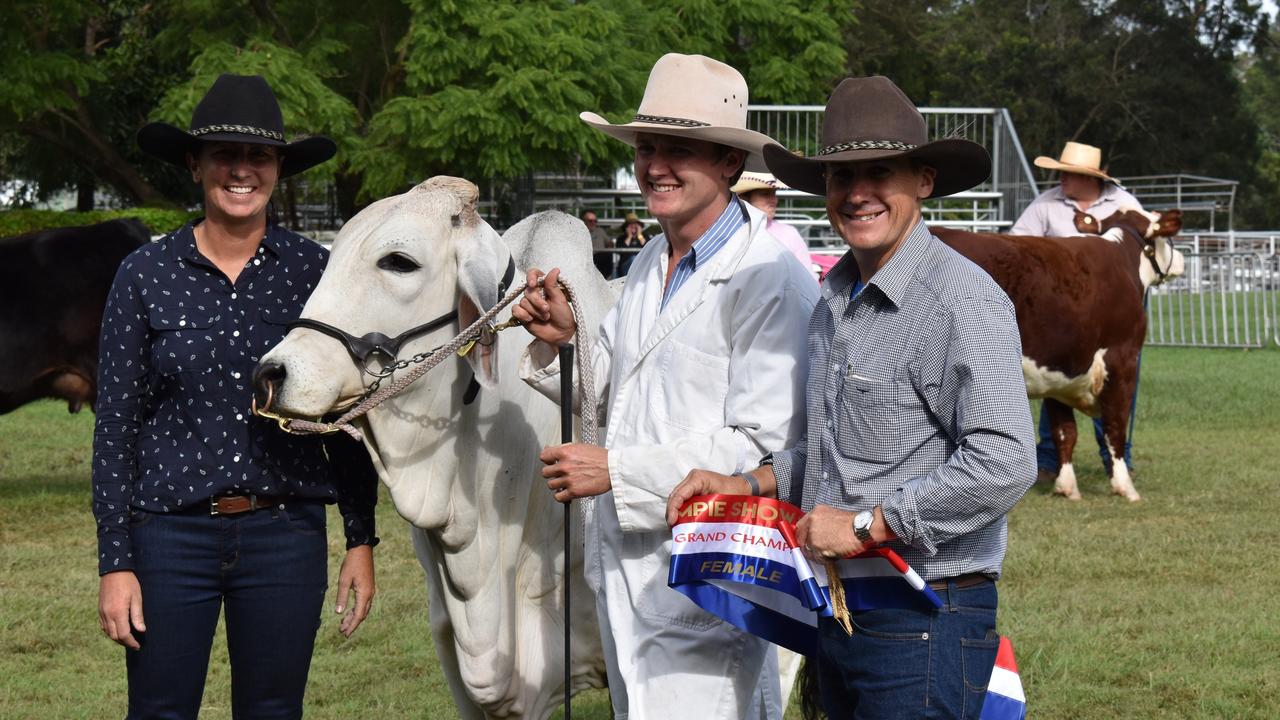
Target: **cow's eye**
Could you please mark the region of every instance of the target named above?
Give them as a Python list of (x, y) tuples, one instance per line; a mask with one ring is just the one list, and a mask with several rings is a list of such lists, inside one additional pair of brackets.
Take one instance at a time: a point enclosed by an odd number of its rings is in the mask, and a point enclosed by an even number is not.
[(397, 252), (393, 252), (384, 256), (377, 261), (377, 266), (381, 269), (393, 272), (405, 274), (413, 272), (417, 270), (421, 267), (417, 262), (405, 254)]

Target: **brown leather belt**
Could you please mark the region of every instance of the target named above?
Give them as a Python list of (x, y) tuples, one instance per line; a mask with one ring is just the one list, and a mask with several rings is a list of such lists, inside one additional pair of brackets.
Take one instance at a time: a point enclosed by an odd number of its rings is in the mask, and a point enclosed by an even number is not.
[(253, 511), (274, 506), (284, 501), (271, 496), (252, 495), (224, 496), (210, 498), (210, 516), (233, 515)]
[(957, 590), (973, 587), (992, 580), (986, 574), (978, 573), (969, 573), (961, 575), (929, 582), (928, 586), (935, 591), (943, 591), (947, 590), (950, 583), (954, 583)]

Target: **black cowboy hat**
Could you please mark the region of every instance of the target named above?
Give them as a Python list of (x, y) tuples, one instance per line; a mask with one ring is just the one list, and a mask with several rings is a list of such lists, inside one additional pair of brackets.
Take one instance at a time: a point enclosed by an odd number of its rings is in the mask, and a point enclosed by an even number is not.
[(144, 152), (181, 167), (187, 167), (186, 154), (194, 151), (198, 143), (222, 141), (268, 145), (280, 148), (283, 159), (280, 175), (282, 179), (302, 172), (332, 158), (337, 150), (335, 143), (325, 136), (311, 136), (289, 143), (285, 141), (282, 113), (273, 91), (263, 77), (221, 74), (193, 111), (189, 132), (161, 121), (149, 123), (137, 133), (137, 143)]
[(936, 170), (933, 193), (928, 197), (941, 197), (970, 189), (986, 180), (991, 171), (991, 158), (983, 146), (965, 139), (949, 138), (929, 142), (924, 119), (915, 106), (891, 80), (882, 76), (844, 79), (832, 93), (824, 111), (821, 149), (815, 157), (798, 157), (777, 144), (766, 146), (763, 152), (767, 166), (774, 175), (793, 188), (819, 195), (826, 194), (824, 167), (830, 163), (865, 161), (899, 157), (915, 158)]

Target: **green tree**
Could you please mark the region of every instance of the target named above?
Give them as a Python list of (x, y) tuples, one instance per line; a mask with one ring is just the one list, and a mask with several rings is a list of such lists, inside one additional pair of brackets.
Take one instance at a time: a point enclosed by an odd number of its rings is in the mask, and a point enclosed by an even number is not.
[(1254, 124), (1244, 108), (1234, 62), (1238, 52), (1267, 25), (1258, 3), (1247, 0), (1110, 0), (1040, 0), (1024, 3), (1001, 0), (867, 1), (846, 38), (852, 73), (883, 73), (898, 80), (910, 97), (922, 104), (1008, 107), (1027, 153), (1054, 155), (1067, 139), (1101, 146), (1113, 173), (1124, 175), (1184, 172), (1247, 179), (1252, 171)]
[(148, 4), (123, 0), (92, 2), (85, 0), (12, 0), (0, 8), (0, 50), (6, 58), (5, 82), (0, 83), (0, 128), (7, 135), (5, 173), (36, 179), (44, 194), (68, 187), (91, 188), (98, 181), (114, 187), (122, 196), (145, 203), (163, 199), (156, 183), (172, 185), (173, 175), (147, 173), (137, 166), (139, 158), (131, 138), (160, 94), (179, 69), (158, 60), (147, 42), (153, 20)]
[(617, 121), (635, 114), (651, 64), (665, 52), (703, 53), (726, 61), (744, 71), (754, 101), (811, 102), (823, 100), (845, 64), (839, 22), (851, 16), (851, 2), (802, 3), (795, 0), (730, 0), (716, 3), (682, 0), (658, 4), (629, 0), (572, 3), (562, 0), (503, 3), (434, 2), (410, 0), (410, 26), (398, 48), (404, 59), (406, 93), (389, 101), (370, 121), (368, 136), (352, 165), (364, 175), (366, 195), (383, 196), (431, 174), (448, 173), (474, 178), (514, 178), (539, 169), (583, 168), (606, 171), (627, 162), (627, 149), (578, 121), (578, 112), (590, 109)]
[(339, 157), (306, 178), (335, 180), (346, 213), (358, 202), (401, 190), (431, 174), (448, 173), (501, 184), (540, 169), (610, 170), (628, 161), (627, 149), (581, 124), (577, 113), (590, 108), (617, 120), (634, 114), (651, 64), (664, 52), (701, 52), (727, 61), (744, 71), (756, 102), (821, 102), (845, 65), (840, 26), (851, 19), (852, 2), (783, 0), (680, 0), (657, 5), (640, 0), (459, 2), (447, 0), (369, 0), (359, 3), (310, 0), (17, 0), (0, 8), (0, 47), (17, 60), (0, 87), (0, 171), (39, 180), (43, 190), (80, 183), (105, 183), (136, 202), (191, 201), (193, 190), (181, 172), (137, 153), (132, 136), (148, 119), (185, 125), (193, 107), (220, 72), (263, 74), (278, 94), (292, 135), (304, 131), (328, 134), (339, 144)]

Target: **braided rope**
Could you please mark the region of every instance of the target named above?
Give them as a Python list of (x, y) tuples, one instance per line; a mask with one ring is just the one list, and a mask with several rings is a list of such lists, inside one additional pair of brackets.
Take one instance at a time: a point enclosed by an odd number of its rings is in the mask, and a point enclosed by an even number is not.
[[(399, 393), (485, 331), (496, 316), (524, 293), (526, 287), (522, 284), (511, 289), (502, 299), (446, 344), (436, 349), (410, 371), (361, 401), (332, 422), (319, 422), (302, 419), (288, 419), (286, 430), (298, 434), (314, 434), (329, 433), (341, 430), (358, 441), (363, 440), (363, 433), (350, 423)], [(592, 344), (584, 322), (580, 305), (571, 285), (562, 278), (560, 283), (568, 295), (576, 326), (580, 357), (587, 372), (578, 372), (582, 425), (582, 442), (596, 445), (596, 422), (597, 406), (592, 368)]]

